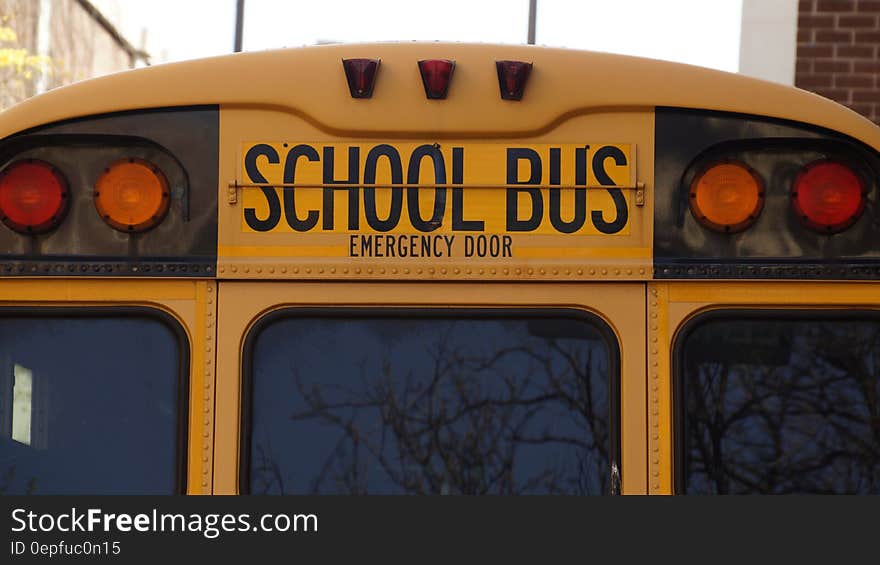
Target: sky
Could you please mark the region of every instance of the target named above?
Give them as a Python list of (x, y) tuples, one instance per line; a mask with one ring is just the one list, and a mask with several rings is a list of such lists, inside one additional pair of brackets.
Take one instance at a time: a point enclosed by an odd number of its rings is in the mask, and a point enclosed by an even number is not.
[[(311, 45), (320, 42), (352, 42), (430, 40), (495, 43), (526, 43), (529, 0), (245, 0), (244, 51)], [(739, 60), (742, 0), (537, 0), (536, 44), (602, 51), (664, 59), (737, 72)], [(132, 43), (139, 43), (142, 29), (147, 28), (146, 45), (154, 64), (229, 53), (233, 47), (236, 0), (106, 0), (94, 2), (112, 15)]]

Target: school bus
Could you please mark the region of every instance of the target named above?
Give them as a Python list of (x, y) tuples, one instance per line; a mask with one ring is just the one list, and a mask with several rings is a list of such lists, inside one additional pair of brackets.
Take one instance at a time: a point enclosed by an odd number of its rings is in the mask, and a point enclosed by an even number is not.
[(135, 70), (75, 84), (36, 97), (0, 114), (0, 490), (6, 493), (239, 493), (600, 494), (880, 492), (880, 218), (878, 210), (880, 128), (847, 109), (805, 91), (711, 70), (624, 56), (524, 46), (407, 43), (321, 46), (235, 55)]

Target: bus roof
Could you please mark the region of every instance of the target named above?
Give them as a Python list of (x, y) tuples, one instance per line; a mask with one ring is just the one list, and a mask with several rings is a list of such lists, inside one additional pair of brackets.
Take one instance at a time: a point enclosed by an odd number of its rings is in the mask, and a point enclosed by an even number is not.
[[(636, 111), (661, 106), (734, 112), (809, 123), (837, 131), (880, 150), (880, 128), (849, 109), (817, 95), (794, 88), (714, 70), (668, 62), (610, 54), (529, 46), (405, 42), (401, 43), (329, 45), (239, 54), (156, 66), (109, 75), (50, 91), (0, 113), (0, 138), (47, 123), (99, 114), (148, 108), (216, 104), (225, 107), (266, 107), (300, 116), (329, 134), (343, 136), (383, 136), (449, 138), (517, 138), (546, 132), (573, 115), (605, 111)], [(447, 100), (426, 100), (415, 62), (428, 58), (456, 59), (456, 66)], [(516, 102), (500, 100), (494, 63), (498, 60), (522, 60), (535, 64), (523, 100)], [(351, 99), (340, 60), (346, 58), (382, 59), (372, 99)]]

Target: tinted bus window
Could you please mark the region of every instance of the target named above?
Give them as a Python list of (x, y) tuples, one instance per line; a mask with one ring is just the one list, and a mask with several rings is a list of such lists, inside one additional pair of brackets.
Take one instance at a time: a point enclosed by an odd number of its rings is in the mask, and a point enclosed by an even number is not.
[(678, 360), (682, 420), (679, 428), (682, 471), (678, 488), (688, 493), (880, 493), (880, 317), (862, 314), (850, 316), (803, 313), (787, 315), (726, 315), (698, 322), (684, 335)]
[(144, 315), (103, 317), (23, 317), (6, 315), (0, 318), (0, 492), (8, 494), (171, 494), (179, 491), (179, 388), (181, 380), (181, 337), (161, 320)]
[(617, 444), (616, 419), (617, 347), (593, 318), (564, 316), (543, 318), (499, 314), (427, 316), (422, 312), (409, 316), (393, 315), (326, 317), (293, 314), (274, 318), (254, 334), (251, 352), (252, 417), (249, 438), (249, 473), (241, 487), (253, 493), (420, 494), (517, 494), (540, 493), (600, 494), (609, 492)]

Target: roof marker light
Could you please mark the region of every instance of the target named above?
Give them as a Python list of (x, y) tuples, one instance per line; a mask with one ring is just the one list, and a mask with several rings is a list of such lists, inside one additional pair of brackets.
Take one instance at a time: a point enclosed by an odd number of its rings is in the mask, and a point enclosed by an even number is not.
[(427, 99), (445, 99), (447, 95), (448, 90), (455, 64), (454, 60), (436, 59), (430, 60), (420, 60), (418, 64), (422, 79)]
[(342, 61), (348, 84), (351, 96), (354, 98), (371, 98), (380, 61), (379, 59), (343, 59)]
[(23, 234), (36, 234), (48, 232), (60, 224), (67, 210), (70, 198), (67, 183), (61, 173), (53, 166), (46, 162), (34, 159), (26, 159), (12, 164), (0, 173), (0, 218), (10, 229)]
[(496, 69), (498, 76), (501, 98), (505, 100), (513, 100), (518, 101), (522, 99), (525, 87), (532, 68), (532, 63), (516, 61), (503, 60), (501, 61), (496, 61)]

